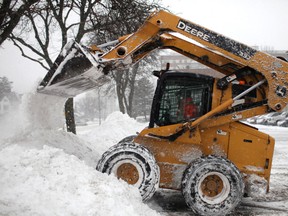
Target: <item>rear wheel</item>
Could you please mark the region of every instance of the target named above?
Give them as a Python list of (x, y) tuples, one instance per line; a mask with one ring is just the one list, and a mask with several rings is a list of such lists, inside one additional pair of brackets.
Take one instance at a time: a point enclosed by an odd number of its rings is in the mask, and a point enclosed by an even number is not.
[(116, 145), (112, 147), (102, 155), (102, 157), (99, 161), (96, 168), (98, 171), (109, 174), (113, 174), (117, 177), (138, 188), (142, 197), (143, 201), (150, 199), (153, 195), (158, 187), (159, 183), (159, 168), (152, 154), (144, 147), (140, 145), (133, 143), (121, 142), (121, 145)]
[(182, 192), (187, 205), (196, 213), (200, 215), (223, 215), (227, 214), (235, 208), (240, 202), (243, 196), (244, 190), (244, 185), (241, 173), (235, 165), (228, 160), (220, 157), (209, 156), (199, 158), (192, 162), (185, 172), (182, 181)]

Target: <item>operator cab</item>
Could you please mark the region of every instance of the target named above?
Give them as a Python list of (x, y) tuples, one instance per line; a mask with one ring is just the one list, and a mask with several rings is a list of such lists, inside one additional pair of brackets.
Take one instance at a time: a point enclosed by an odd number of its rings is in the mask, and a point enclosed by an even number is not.
[(214, 78), (209, 76), (191, 73), (187, 72), (171, 71), (165, 71), (167, 72), (160, 71), (163, 73), (153, 73), (160, 79), (158, 79), (156, 91), (153, 100), (150, 122), (149, 127), (170, 125), (194, 120), (211, 110), (212, 95), (211, 93), (213, 88)]

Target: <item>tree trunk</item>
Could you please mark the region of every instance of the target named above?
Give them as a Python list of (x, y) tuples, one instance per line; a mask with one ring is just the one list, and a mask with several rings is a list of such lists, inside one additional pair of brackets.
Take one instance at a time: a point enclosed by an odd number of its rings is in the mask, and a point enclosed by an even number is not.
[[(126, 112), (124, 101), (125, 95), (125, 90), (127, 86), (128, 80), (126, 78), (125, 71), (123, 70), (118, 70), (120, 71), (116, 71), (113, 73), (113, 77), (116, 82), (116, 90), (119, 107), (120, 113), (121, 111), (124, 115)], [(127, 71), (126, 72), (127, 74)]]
[(121, 111), (124, 115), (126, 113), (125, 106), (123, 100), (123, 94), (121, 92), (121, 87), (119, 86), (116, 87), (117, 96), (119, 107), (120, 113)]
[(13, 7), (16, 5), (17, 1), (15, 3), (10, 0), (3, 0), (1, 1), (0, 10), (0, 24), (1, 28), (0, 41), (0, 45), (8, 38), (15, 28), (19, 22), (21, 18), (22, 17), (23, 17), (26, 11), (29, 11), (30, 7), (38, 1), (39, 0), (34, 0), (24, 1), (24, 3), (17, 9), (18, 10), (13, 12), (13, 10), (17, 7)]
[(99, 123), (100, 126), (101, 124), (101, 117), (102, 119), (101, 111), (102, 113), (101, 104), (101, 100), (100, 87), (98, 90), (98, 115), (99, 113), (98, 117), (99, 121), (98, 119)]
[(139, 62), (137, 63), (132, 67), (132, 72), (131, 70), (132, 74), (130, 80), (129, 78), (129, 83), (130, 91), (128, 96), (127, 113), (130, 117), (132, 117), (133, 105), (134, 92), (135, 92), (136, 77), (139, 67)]
[(73, 98), (70, 98), (66, 101), (65, 106), (65, 114), (66, 122), (67, 132), (71, 132), (75, 134), (76, 134), (76, 128), (74, 115)]

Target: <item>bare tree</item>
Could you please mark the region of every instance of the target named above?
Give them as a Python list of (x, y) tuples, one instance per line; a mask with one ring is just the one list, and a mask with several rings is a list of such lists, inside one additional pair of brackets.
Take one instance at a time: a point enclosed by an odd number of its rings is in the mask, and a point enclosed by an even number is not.
[(3, 76), (4, 77), (0, 77), (0, 96), (3, 95), (8, 94), (12, 92), (12, 83), (14, 82), (9, 81), (9, 79), (7, 77)]
[[(10, 33), (9, 37), (20, 50), (23, 56), (33, 61), (38, 63), (47, 70), (53, 65), (53, 61), (57, 55), (62, 49), (67, 42), (69, 38), (73, 38), (77, 42), (85, 41), (86, 45), (92, 37), (94, 42), (101, 43), (115, 38), (125, 34), (134, 32), (150, 13), (152, 9), (159, 8), (158, 0), (144, 1), (146, 0), (108, 0), (104, 1), (98, 0), (46, 0), (44, 1), (35, 1), (33, 7), (29, 7), (19, 21), (17, 30)], [(75, 123), (72, 118), (73, 114), (73, 98), (69, 98), (65, 107), (67, 127), (68, 131), (75, 132)], [(27, 49), (31, 51), (28, 55)]]
[[(108, 40), (112, 40), (121, 36), (135, 32), (143, 23), (147, 17), (148, 17), (152, 10), (160, 9), (159, 0), (152, 1), (136, 0), (111, 0), (111, 10), (109, 14), (109, 20), (111, 24), (104, 29), (97, 29), (94, 40), (98, 44), (104, 42)], [(145, 64), (139, 64), (137, 63), (128, 69), (116, 70), (111, 73), (114, 80), (116, 84), (116, 90), (119, 106), (119, 108), (122, 113), (126, 113), (130, 116), (132, 116), (133, 106), (133, 100), (135, 89), (135, 85), (137, 78), (141, 73)], [(149, 62), (153, 65), (153, 60)]]
[[(119, 110), (123, 113), (127, 113), (130, 117), (136, 117), (132, 114), (135, 113), (134, 107), (135, 101), (138, 101), (134, 97), (138, 95), (134, 95), (138, 87), (137, 82), (144, 77), (148, 79), (148, 78), (152, 76), (152, 71), (156, 69), (158, 62), (156, 55), (152, 54), (151, 55), (142, 60), (142, 61), (135, 64), (130, 68), (128, 69), (114, 71), (111, 73), (114, 80), (115, 80), (117, 97), (118, 98)], [(154, 91), (153, 87), (152, 85), (152, 89), (147, 91)]]
[(130, 69), (125, 69), (112, 72), (112, 76), (116, 83), (116, 90), (119, 106), (119, 108), (122, 113), (126, 113), (130, 116), (132, 116), (133, 105), (132, 103), (134, 95), (135, 88), (135, 84), (137, 73), (138, 73), (139, 63), (137, 63)]
[[(22, 17), (19, 26), (18, 31), (10, 34), (9, 37), (20, 50), (23, 56), (33, 61), (38, 63), (47, 70), (53, 65), (54, 53), (59, 53), (67, 42), (68, 38), (72, 36), (76, 42), (80, 42), (84, 37), (84, 35), (93, 31), (104, 24), (98, 21), (107, 13), (106, 5), (102, 4), (100, 0), (47, 0), (45, 1), (38, 1), (34, 6), (25, 11), (25, 16)], [(67, 130), (76, 134), (75, 120), (74, 122), (73, 98), (69, 98), (65, 105), (65, 111)], [(34, 55), (29, 55), (22, 47), (28, 48)], [(34, 37), (30, 40), (31, 36), (31, 31)]]
[(142, 116), (144, 116), (145, 120), (147, 121), (150, 114), (151, 107), (153, 98), (154, 88), (152, 81), (148, 80), (150, 79), (146, 77), (142, 77), (136, 82), (135, 95), (135, 96), (133, 100), (134, 109), (133, 110), (133, 117)]
[(30, 10), (30, 8), (39, 0), (20, 1), (22, 0), (2, 0), (2, 2), (0, 2), (0, 45), (8, 38), (13, 31), (15, 27), (16, 27), (20, 20), (25, 14), (26, 11)]
[[(59, 53), (65, 45), (69, 38), (73, 38), (76, 42), (80, 42), (86, 39), (85, 44), (92, 40), (92, 42), (97, 44), (111, 40), (123, 35), (133, 33), (143, 23), (152, 10), (159, 7), (156, 0), (149, 3), (144, 0), (108, 0), (104, 1), (98, 0), (47, 0), (43, 1), (39, 1), (26, 11), (18, 26), (18, 31), (14, 31), (9, 37), (21, 51), (23, 56), (38, 63), (47, 70), (52, 66), (55, 53)], [(24, 51), (23, 47), (28, 48), (34, 55), (29, 55)]]
[[(53, 65), (53, 59), (55, 58), (55, 54), (60, 52), (67, 42), (69, 37), (74, 39), (76, 42), (80, 42), (84, 37), (84, 35), (93, 31), (103, 25), (101, 22), (95, 22), (95, 20), (99, 20), (99, 16), (104, 16), (106, 9), (104, 4), (100, 4), (100, 0), (47, 0), (45, 1), (40, 1), (27, 11), (19, 24), (18, 32), (14, 32), (9, 37), (20, 50), (23, 56), (38, 63), (47, 70)], [(28, 54), (22, 47), (28, 48), (34, 55)]]

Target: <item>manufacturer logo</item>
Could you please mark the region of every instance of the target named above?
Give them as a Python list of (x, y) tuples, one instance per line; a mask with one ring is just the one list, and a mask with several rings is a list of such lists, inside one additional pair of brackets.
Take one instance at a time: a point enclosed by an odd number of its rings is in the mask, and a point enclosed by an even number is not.
[(248, 60), (257, 52), (256, 50), (238, 42), (222, 35), (205, 28), (202, 27), (196, 24), (183, 20), (179, 20), (177, 24), (176, 28), (200, 39), (216, 46), (229, 52), (242, 58), (246, 60)]
[(177, 28), (182, 30), (190, 34), (200, 38), (208, 42), (210, 36), (201, 31), (197, 29), (192, 27), (180, 20), (178, 23)]

